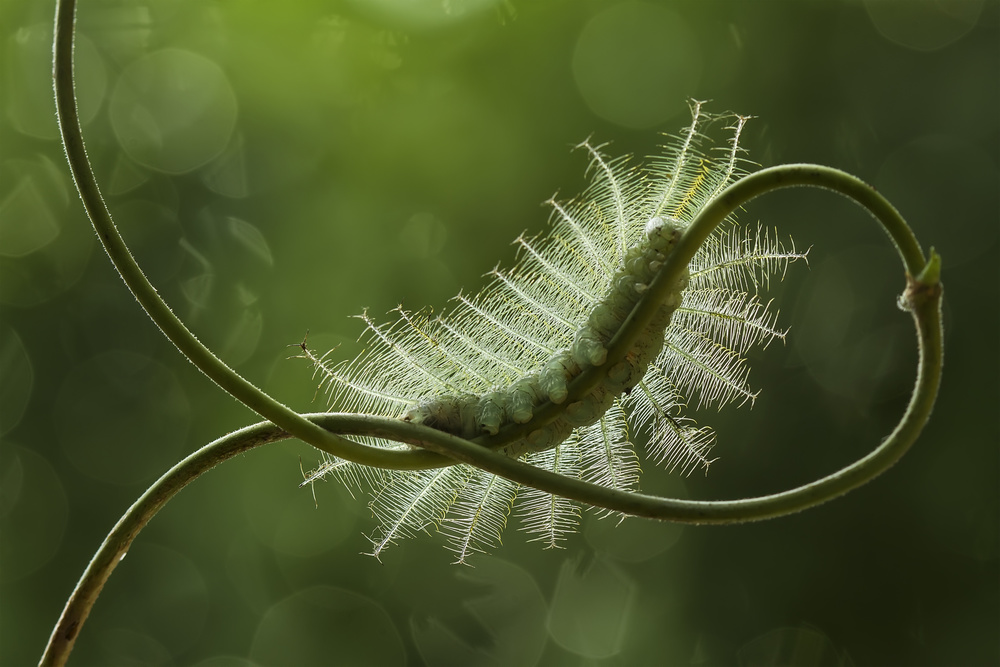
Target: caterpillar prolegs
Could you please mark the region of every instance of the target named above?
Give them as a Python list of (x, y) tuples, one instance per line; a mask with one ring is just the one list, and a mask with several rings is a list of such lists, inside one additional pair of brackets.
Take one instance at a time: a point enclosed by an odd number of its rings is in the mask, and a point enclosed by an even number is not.
[[(757, 396), (747, 383), (746, 350), (786, 335), (758, 294), (772, 274), (783, 275), (789, 263), (804, 256), (760, 227), (744, 228), (729, 220), (702, 247), (621, 363), (605, 363), (607, 345), (678, 238), (699, 211), (744, 172), (740, 137), (747, 119), (739, 116), (711, 116), (693, 102), (691, 124), (644, 167), (632, 167), (626, 159), (610, 160), (588, 141), (580, 145), (590, 157), (591, 185), (578, 199), (566, 203), (550, 200), (552, 224), (543, 236), (516, 239), (520, 257), (512, 269), (494, 268), (489, 285), (474, 297), (459, 293), (454, 308), (439, 316), (399, 309), (396, 321), (380, 325), (363, 312), (367, 335), (365, 352), (353, 360), (334, 363), (327, 357), (313, 360), (335, 410), (403, 418), (469, 438), (496, 433), (507, 426), (525, 424), (526, 435), (505, 447), (507, 454), (552, 471), (622, 490), (636, 489), (639, 475), (637, 449), (658, 463), (686, 472), (708, 465), (714, 434), (683, 415), (684, 396), (696, 396), (700, 404), (742, 403)], [(389, 544), (433, 526), (445, 533), (459, 561), (497, 544), (512, 510), (521, 519), (522, 527), (549, 547), (556, 546), (579, 524), (580, 510), (573, 504), (466, 465), (419, 471), (384, 471), (329, 458), (307, 477), (308, 483), (330, 475), (372, 492), (371, 508), (380, 525), (371, 538), (376, 557)], [(567, 384), (590, 367), (600, 370), (601, 382), (581, 399), (568, 399)], [(556, 419), (532, 429), (536, 407), (550, 402), (564, 407)], [(705, 151), (711, 126), (726, 121), (728, 143)], [(396, 443), (369, 438), (368, 444), (401, 449)]]
[[(621, 326), (681, 235), (684, 226), (677, 220), (655, 216), (646, 223), (643, 242), (629, 249), (620, 268), (612, 277), (610, 290), (592, 309), (587, 320), (576, 332), (569, 348), (557, 352), (536, 371), (528, 373), (507, 387), (481, 396), (473, 394), (435, 396), (421, 402), (408, 410), (403, 418), (470, 439), (485, 434), (496, 435), (502, 426), (511, 423), (530, 423), (535, 408), (546, 400), (559, 405), (567, 399), (569, 383), (586, 368), (602, 366), (607, 358), (606, 345)], [(689, 282), (686, 273), (674, 286), (624, 360), (609, 368), (602, 383), (580, 400), (569, 404), (561, 417), (530, 432), (528, 436), (507, 445), (506, 450), (511, 455), (542, 451), (563, 442), (574, 429), (594, 424), (621, 394), (633, 390), (664, 345), (664, 331), (682, 300), (682, 292)]]

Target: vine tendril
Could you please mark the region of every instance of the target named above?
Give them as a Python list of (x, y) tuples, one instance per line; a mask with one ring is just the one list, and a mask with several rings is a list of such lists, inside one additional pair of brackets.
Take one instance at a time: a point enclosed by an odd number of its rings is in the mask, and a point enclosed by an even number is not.
[[(76, 0), (56, 0), (53, 77), (60, 130), (73, 177), (90, 220), (113, 264), (143, 309), (180, 352), (214, 382), (267, 420), (215, 440), (176, 465), (148, 489), (112, 529), (79, 581), (51, 635), (40, 665), (64, 665), (79, 632), (105, 582), (138, 533), (165, 503), (190, 482), (222, 461), (261, 445), (294, 437), (333, 455), (371, 466), (399, 469), (430, 468), (462, 462), (493, 472), (516, 482), (602, 508), (642, 517), (696, 524), (721, 524), (759, 520), (792, 513), (823, 503), (869, 481), (893, 465), (915, 441), (930, 416), (940, 382), (943, 360), (941, 260), (933, 248), (927, 260), (907, 223), (885, 198), (858, 178), (833, 168), (806, 164), (786, 165), (760, 170), (732, 184), (702, 210), (688, 228), (621, 329), (608, 344), (608, 364), (620, 361), (655, 313), (659, 299), (670, 289), (704, 240), (733, 211), (761, 194), (788, 187), (807, 186), (831, 190), (854, 200), (872, 214), (896, 248), (904, 267), (906, 286), (900, 301), (915, 319), (919, 356), (915, 387), (904, 415), (889, 436), (872, 452), (848, 466), (817, 481), (773, 495), (730, 501), (688, 501), (610, 489), (536, 468), (494, 450), (519, 436), (523, 425), (513, 425), (499, 434), (470, 441), (421, 425), (369, 415), (327, 413), (303, 415), (278, 402), (231, 369), (198, 340), (164, 302), (142, 272), (119, 233), (103, 199), (86, 153), (78, 116), (73, 81), (73, 47)], [(576, 377), (569, 387), (570, 397), (583, 396), (601, 380), (601, 369), (593, 368)], [(374, 436), (412, 445), (417, 449), (389, 450), (362, 445), (343, 436)], [(564, 408), (550, 403), (536, 410), (536, 418), (554, 420)]]

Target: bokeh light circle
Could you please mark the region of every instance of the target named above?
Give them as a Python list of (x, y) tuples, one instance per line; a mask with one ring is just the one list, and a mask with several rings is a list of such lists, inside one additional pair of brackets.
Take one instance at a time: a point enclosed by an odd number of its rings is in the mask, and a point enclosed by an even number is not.
[(563, 648), (591, 660), (602, 660), (615, 655), (623, 649), (636, 599), (637, 587), (635, 581), (623, 570), (608, 560), (595, 558), (582, 568), (579, 560), (566, 560), (561, 567), (552, 600), (548, 622), (550, 637)]
[(71, 188), (61, 166), (45, 155), (38, 155), (31, 159), (9, 159), (0, 164), (0, 303), (21, 307), (30, 307), (40, 304), (69, 289), (78, 282), (86, 266), (94, 241), (94, 235), (81, 210), (67, 216)]
[(402, 639), (386, 610), (375, 601), (360, 594), (331, 586), (322, 585), (303, 589), (274, 604), (263, 616), (255, 634), (250, 652), (252, 661), (265, 666), (296, 665), (302, 667), (322, 666), (334, 664), (353, 665), (402, 665), (406, 663), (406, 655)]
[(639, 2), (628, 2), (615, 5), (593, 17), (581, 31), (573, 54), (572, 69), (575, 82), (586, 103), (595, 114), (609, 121), (626, 127), (640, 129), (655, 126), (686, 110), (685, 100), (696, 95), (702, 69), (702, 57), (697, 39), (692, 30), (676, 13), (662, 6)]
[(56, 397), (54, 412), (55, 425), (63, 450), (70, 461), (85, 474), (107, 483), (130, 484), (148, 481), (176, 462), (186, 440), (191, 417), (191, 407), (183, 390), (173, 372), (153, 359), (129, 351), (115, 350), (97, 355), (72, 369)]
[(656, 557), (674, 547), (681, 538), (685, 528), (683, 524), (669, 523), (657, 523), (632, 519), (617, 522), (612, 519), (601, 520), (593, 518), (586, 523), (583, 533), (587, 542), (593, 549), (618, 561), (632, 563), (644, 562)]
[(977, 22), (983, 6), (983, 0), (865, 0), (865, 7), (874, 26), (883, 37), (897, 45), (919, 51), (933, 51), (946, 47), (966, 35)]
[(183, 174), (202, 166), (221, 154), (228, 144), (236, 122), (237, 104), (235, 93), (222, 69), (209, 59), (189, 51), (172, 48), (151, 53), (129, 65), (121, 75), (112, 94), (109, 111), (113, 130), (122, 148), (131, 159), (149, 168), (171, 174)]
[(44, 567), (57, 552), (63, 540), (69, 512), (66, 492), (56, 472), (44, 457), (31, 450), (6, 441), (0, 451), (0, 533), (9, 538), (0, 540), (0, 582), (9, 583), (20, 579)]
[[(53, 30), (50, 21), (19, 28), (8, 37), (6, 79), (3, 90), (3, 105), (11, 125), (22, 134), (42, 139), (53, 140), (59, 137), (51, 79)], [(86, 35), (78, 32), (74, 44), (74, 81), (80, 120), (84, 126), (93, 119), (101, 108), (107, 91), (107, 69), (98, 49)]]
[[(435, 603), (436, 611), (428, 614), (414, 614), (410, 621), (411, 637), (426, 665), (522, 665), (529, 667), (538, 664), (544, 653), (548, 640), (545, 620), (548, 612), (545, 598), (534, 576), (527, 570), (518, 565), (494, 556), (483, 556), (475, 559), (472, 567), (455, 572), (456, 582), (443, 588)], [(478, 642), (462, 628), (479, 627), (491, 639), (487, 642)], [(442, 608), (453, 608), (457, 613), (439, 615)]]
[(21, 420), (31, 395), (34, 381), (34, 369), (23, 341), (13, 327), (0, 323), (0, 377), (5, 378), (0, 384), (0, 435), (10, 432)]
[(118, 632), (133, 633), (127, 642), (122, 634), (122, 641), (101, 641), (104, 657), (102, 664), (115, 665), (138, 664), (165, 664), (153, 657), (158, 653), (177, 659), (178, 654), (198, 644), (205, 632), (210, 606), (209, 585), (198, 563), (186, 554), (169, 547), (141, 541), (133, 545), (109, 582), (105, 592), (106, 607), (92, 631), (107, 638), (109, 633), (113, 638)]

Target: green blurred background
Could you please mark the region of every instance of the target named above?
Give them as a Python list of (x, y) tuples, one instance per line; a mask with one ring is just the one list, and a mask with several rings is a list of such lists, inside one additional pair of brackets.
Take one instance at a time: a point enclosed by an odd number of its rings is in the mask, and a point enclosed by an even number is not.
[[(570, 197), (585, 186), (586, 157), (570, 147), (590, 135), (614, 154), (648, 155), (688, 121), (686, 98), (711, 99), (710, 110), (754, 114), (744, 144), (760, 165), (808, 160), (843, 168), (875, 184), (945, 258), (946, 372), (937, 410), (916, 448), (888, 474), (844, 498), (796, 516), (740, 527), (684, 528), (633, 519), (618, 526), (586, 513), (582, 533), (554, 552), (527, 543), (512, 518), (501, 550), (456, 567), (437, 536), (403, 542), (378, 561), (364, 555), (373, 525), (365, 502), (330, 483), (299, 490), (300, 470), (319, 458), (300, 442), (275, 445), (227, 463), (183, 491), (144, 531), (106, 587), (79, 639), (72, 664), (238, 666), (368, 664), (599, 665), (998, 664), (998, 570), (998, 154), (1000, 115), (1000, 4), (991, 1), (635, 2), (492, 0), (316, 0), (276, 3), (189, 0), (83, 0), (79, 9), (79, 94), (89, 152), (116, 219), (154, 284), (197, 334), (247, 377), (303, 412), (325, 408), (306, 363), (287, 359), (308, 329), (310, 347), (346, 358), (356, 354), (362, 308), (378, 316), (397, 305), (443, 308), (460, 289), (476, 291), (497, 261), (511, 265), (517, 233), (544, 229), (548, 196)], [(49, 77), (50, 1), (2, 0), (0, 21), (0, 664), (36, 662), (65, 599), (103, 536), (144, 488), (180, 456), (255, 418), (185, 363), (140, 311), (96, 243), (70, 182), (56, 133)], [(828, 473), (868, 452), (898, 419), (912, 382), (915, 356), (911, 322), (894, 304), (903, 277), (883, 235), (858, 208), (825, 192), (778, 193), (750, 205), (741, 219), (773, 226), (812, 252), (773, 292), (790, 339), (752, 357), (757, 406), (698, 413), (720, 433), (712, 472), (681, 479), (644, 466), (643, 489), (707, 500), (774, 492)]]

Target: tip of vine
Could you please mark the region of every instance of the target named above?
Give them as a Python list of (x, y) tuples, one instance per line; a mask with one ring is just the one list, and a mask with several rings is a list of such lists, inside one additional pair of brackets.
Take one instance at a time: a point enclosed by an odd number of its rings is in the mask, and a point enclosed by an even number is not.
[(930, 252), (930, 256), (924, 268), (917, 277), (917, 281), (925, 286), (934, 286), (938, 284), (940, 280), (941, 266), (942, 261), (940, 256), (932, 246)]
[(898, 299), (898, 306), (904, 311), (915, 311), (919, 306), (931, 302), (939, 302), (942, 294), (942, 289), (940, 281), (941, 267), (941, 257), (932, 246), (930, 250), (930, 256), (921, 272), (914, 278), (907, 275), (907, 287)]

